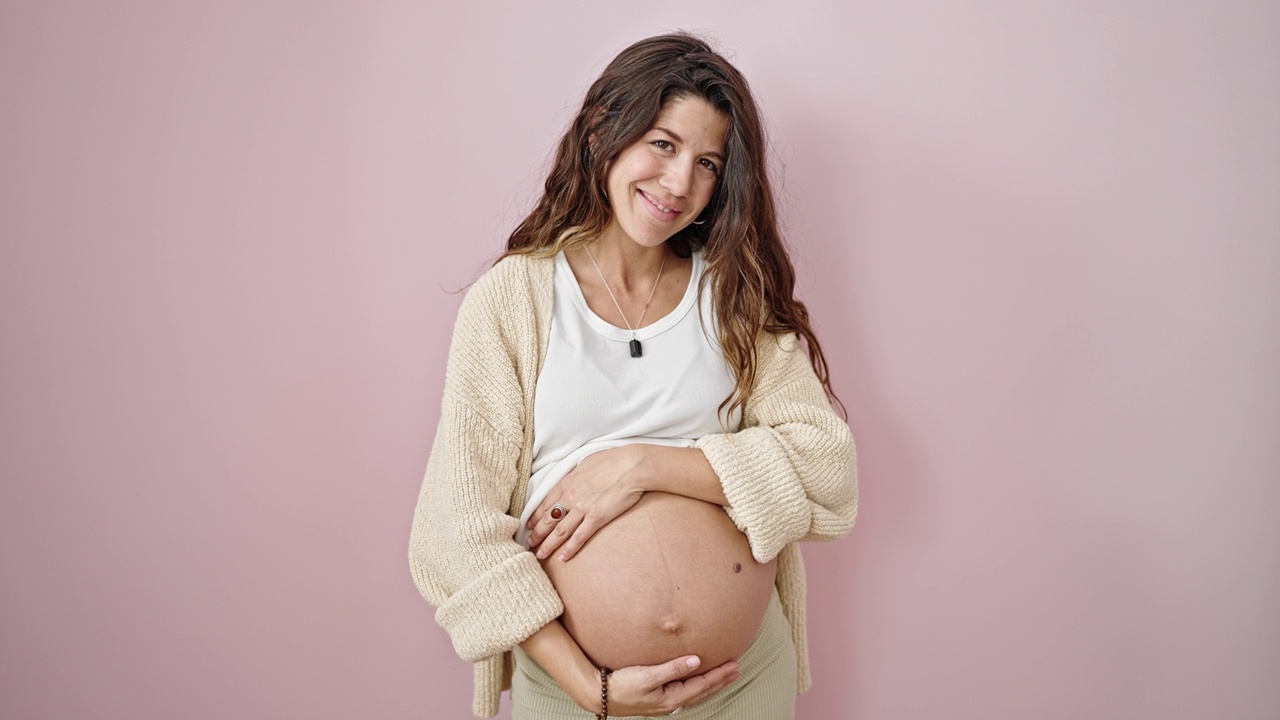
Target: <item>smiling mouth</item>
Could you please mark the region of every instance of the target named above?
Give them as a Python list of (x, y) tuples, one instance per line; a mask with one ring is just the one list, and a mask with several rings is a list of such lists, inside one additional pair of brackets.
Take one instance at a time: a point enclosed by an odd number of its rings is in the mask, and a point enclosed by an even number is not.
[(679, 210), (668, 208), (661, 204), (652, 196), (646, 192), (638, 189), (639, 194), (643, 197), (653, 210), (654, 210), (664, 219), (674, 219), (682, 212)]

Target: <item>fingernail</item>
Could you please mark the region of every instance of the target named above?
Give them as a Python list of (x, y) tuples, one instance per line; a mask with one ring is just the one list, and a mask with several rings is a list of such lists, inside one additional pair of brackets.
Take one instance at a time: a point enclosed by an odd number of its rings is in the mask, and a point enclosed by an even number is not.
[(536, 556), (539, 560), (544, 559), (545, 559), (545, 552), (541, 550), (539, 550), (536, 554)]
[(698, 667), (700, 663), (700, 658), (694, 656), (689, 658), (686, 662), (686, 667), (690, 670), (694, 669)]
[(563, 554), (559, 555), (559, 560), (563, 562), (567, 562), (567, 557)]

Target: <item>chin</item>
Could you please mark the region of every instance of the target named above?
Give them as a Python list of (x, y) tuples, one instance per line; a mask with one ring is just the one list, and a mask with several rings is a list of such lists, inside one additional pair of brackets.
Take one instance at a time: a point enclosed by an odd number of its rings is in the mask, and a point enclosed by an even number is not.
[(687, 228), (688, 222), (677, 222), (659, 225), (642, 216), (638, 217), (633, 217), (621, 219), (615, 218), (604, 234), (616, 233), (618, 237), (626, 239), (642, 247), (655, 248), (660, 247), (673, 237)]
[(660, 247), (672, 238), (679, 234), (684, 228), (683, 226), (667, 233), (668, 228), (663, 228), (663, 232), (633, 233), (624, 233), (634, 242), (639, 245), (646, 247)]

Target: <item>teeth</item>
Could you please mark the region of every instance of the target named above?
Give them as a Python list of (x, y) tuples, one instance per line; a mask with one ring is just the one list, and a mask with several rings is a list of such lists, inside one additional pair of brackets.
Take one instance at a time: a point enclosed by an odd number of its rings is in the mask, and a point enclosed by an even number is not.
[(664, 213), (671, 213), (675, 211), (667, 208), (660, 203), (652, 196), (645, 193), (646, 197), (657, 207)]

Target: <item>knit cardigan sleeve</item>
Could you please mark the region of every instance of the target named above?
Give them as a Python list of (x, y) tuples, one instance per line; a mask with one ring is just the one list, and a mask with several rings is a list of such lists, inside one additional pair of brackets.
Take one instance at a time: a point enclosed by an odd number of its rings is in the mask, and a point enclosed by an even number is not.
[(834, 412), (808, 358), (794, 335), (763, 337), (758, 349), (757, 386), (744, 406), (741, 427), (737, 432), (704, 436), (697, 443), (721, 481), (732, 520), (747, 537), (756, 561), (768, 562), (792, 541), (833, 540), (850, 531), (856, 517), (858, 504), (855, 445), (848, 425)]
[(528, 357), (534, 319), (520, 315), (518, 297), (528, 286), (510, 280), (512, 274), (508, 268), (484, 275), (464, 298), (452, 338), (440, 418), (413, 521), (409, 553), (412, 576), (422, 595), (437, 608), (436, 620), (448, 633), (460, 658), (475, 662), (507, 651), (564, 612), (561, 600), (534, 555), (513, 539), (519, 520), (508, 512), (518, 491), (523, 496), (521, 458), (525, 386), (529, 379), (519, 363)]

